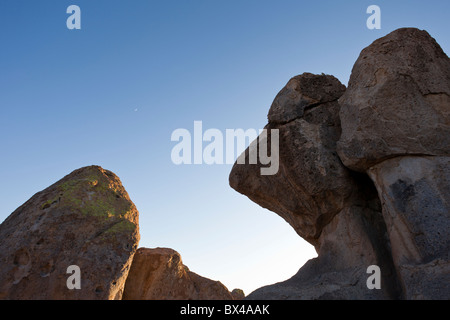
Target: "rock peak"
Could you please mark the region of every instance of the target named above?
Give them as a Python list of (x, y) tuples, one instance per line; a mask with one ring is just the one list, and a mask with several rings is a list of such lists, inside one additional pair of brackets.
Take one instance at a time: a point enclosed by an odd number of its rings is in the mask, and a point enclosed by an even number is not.
[[(12, 213), (0, 226), (0, 263), (2, 267), (0, 274), (0, 298), (7, 299), (120, 299), (131, 262), (139, 241), (138, 212), (116, 174), (97, 166), (89, 166), (74, 171), (46, 189), (36, 194), (24, 204)], [(80, 268), (82, 280), (81, 290), (69, 290), (66, 285), (66, 269), (73, 264)]]
[(334, 76), (328, 75), (317, 75), (309, 73), (303, 73), (303, 74), (293, 77), (279, 93), (276, 97), (269, 111), (268, 116), (269, 123), (286, 123), (300, 117), (302, 117), (306, 109), (325, 103), (337, 100), (345, 92), (345, 86), (340, 83)]

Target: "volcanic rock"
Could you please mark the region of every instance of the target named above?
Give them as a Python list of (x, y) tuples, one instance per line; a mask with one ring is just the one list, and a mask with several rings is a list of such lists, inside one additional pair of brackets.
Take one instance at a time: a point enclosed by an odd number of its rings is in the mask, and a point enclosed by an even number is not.
[[(340, 136), (339, 105), (337, 101), (346, 88), (335, 78), (327, 75), (314, 75), (305, 73), (290, 80), (277, 96), (269, 112), (267, 130), (279, 130), (279, 172), (274, 175), (260, 175), (261, 164), (242, 164), (236, 163), (230, 174), (230, 186), (262, 206), (279, 214), (295, 229), (300, 236), (314, 245), (318, 254), (318, 258), (311, 260), (290, 280), (260, 289), (250, 294), (248, 299), (323, 299), (327, 298), (344, 299), (378, 299), (396, 297), (398, 293), (397, 282), (392, 280), (393, 268), (390, 253), (385, 241), (387, 235), (376, 190), (368, 177), (349, 170), (341, 162), (336, 151), (336, 143)], [(385, 264), (388, 271), (383, 281), (384, 289), (380, 291), (368, 291), (365, 283), (367, 267), (374, 264)], [(305, 108), (300, 107), (310, 96), (317, 98)], [(246, 161), (249, 155), (249, 148), (245, 153)], [(275, 113), (277, 120), (273, 122)]]
[(395, 156), (416, 155), (450, 156), (450, 60), (438, 44), (427, 32), (413, 28), (401, 28), (374, 42), (362, 51), (353, 68), (348, 87), (345, 93), (339, 100), (341, 106), (340, 113), (342, 133), (338, 143), (338, 153), (344, 164), (351, 169), (362, 172), (378, 163)]
[[(91, 166), (76, 170), (51, 186), (35, 195), (10, 215), (0, 226), (0, 299), (49, 299), (56, 300), (69, 299), (73, 300), (86, 299), (121, 299), (125, 282), (133, 256), (137, 248), (139, 239), (138, 212), (116, 174), (96, 166)], [(78, 266), (80, 271), (80, 289), (69, 289), (67, 283), (71, 273), (67, 274), (69, 266)]]
[[(269, 123), (266, 128), (279, 130), (279, 172), (271, 176), (259, 175), (260, 164), (235, 164), (230, 174), (230, 186), (262, 206), (279, 214), (305, 239), (315, 246), (318, 257), (307, 262), (294, 277), (284, 282), (259, 289), (249, 295), (247, 299), (450, 299), (450, 239), (449, 235), (450, 201), (450, 60), (433, 38), (425, 31), (412, 28), (402, 28), (378, 40), (362, 51), (354, 67), (347, 90), (330, 89), (339, 87), (331, 76), (303, 74), (291, 80), (276, 98), (269, 113)], [(370, 290), (366, 284), (366, 268), (372, 265), (380, 266), (382, 289)], [(243, 154), (248, 159), (249, 149)]]
[[(293, 227), (300, 236), (315, 245), (323, 227), (345, 206), (355, 189), (355, 184), (349, 171), (342, 164), (336, 152), (336, 144), (340, 134), (339, 105), (336, 101), (346, 89), (335, 77), (305, 73), (290, 80), (276, 97), (269, 112), (269, 123), (266, 127), (270, 140), (272, 130), (279, 130), (279, 170), (277, 174), (262, 176), (260, 172), (261, 164), (249, 164), (248, 157), (249, 149), (245, 150), (246, 164), (234, 164), (229, 179), (231, 187), (243, 194), (262, 206), (279, 214)], [(314, 101), (305, 110), (304, 101)], [(320, 83), (324, 88), (318, 87)], [(298, 116), (293, 118), (294, 113)]]
[(182, 262), (180, 254), (173, 249), (163, 248), (150, 249), (148, 248), (139, 248), (134, 257), (131, 269), (127, 280), (123, 297), (124, 300), (232, 300), (239, 297), (237, 290), (233, 295), (221, 282), (211, 280), (198, 275), (187, 268)]
[(437, 43), (427, 32), (412, 28), (401, 28), (376, 41), (362, 51), (354, 66), (347, 91), (338, 102), (342, 105), (340, 113), (342, 128), (342, 134), (338, 144), (338, 152), (344, 164), (352, 169), (367, 172), (374, 182), (383, 206), (383, 214), (388, 230), (393, 259), (405, 299), (450, 299), (449, 253), (450, 249), (450, 237), (448, 232), (450, 223), (450, 60)]

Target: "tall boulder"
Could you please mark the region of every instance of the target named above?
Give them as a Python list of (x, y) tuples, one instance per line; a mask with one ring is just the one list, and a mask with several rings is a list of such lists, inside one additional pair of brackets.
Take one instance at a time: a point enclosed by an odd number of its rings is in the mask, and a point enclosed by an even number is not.
[[(0, 299), (43, 299), (60, 300), (67, 299), (74, 300), (121, 299), (125, 283), (139, 240), (138, 212), (119, 179), (114, 173), (97, 166), (91, 166), (76, 170), (51, 186), (35, 195), (10, 215), (0, 226)], [(76, 284), (77, 271), (69, 266), (77, 266), (79, 271), (80, 289), (73, 288), (69, 284)]]
[(132, 265), (125, 287), (123, 298), (125, 300), (224, 300), (243, 299), (243, 292), (235, 289), (232, 294), (228, 290), (222, 283), (205, 278), (195, 273), (190, 271), (188, 267), (183, 264), (180, 254), (173, 249), (163, 248), (157, 248), (153, 249), (145, 248), (139, 248), (134, 257)]
[(450, 250), (450, 236), (448, 232), (450, 223), (450, 60), (438, 44), (427, 32), (412, 28), (399, 29), (376, 41), (362, 51), (353, 68), (347, 91), (339, 100), (341, 106), (340, 115), (342, 126), (342, 134), (338, 144), (338, 153), (344, 164), (351, 169), (367, 173), (373, 180), (383, 205), (383, 215), (386, 222), (394, 261), (406, 299), (429, 299), (450, 298), (449, 254)]

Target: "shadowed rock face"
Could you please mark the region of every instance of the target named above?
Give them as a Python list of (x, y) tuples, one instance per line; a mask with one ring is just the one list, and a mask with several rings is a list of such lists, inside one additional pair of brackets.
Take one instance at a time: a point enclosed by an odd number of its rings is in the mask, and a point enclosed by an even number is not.
[(398, 272), (404, 295), (406, 299), (450, 299), (450, 240), (449, 235), (450, 223), (450, 157), (437, 157), (423, 156), (419, 157), (405, 156), (386, 160), (370, 168), (368, 172), (374, 182), (383, 201), (383, 215), (386, 223), (389, 227), (388, 232), (392, 249), (393, 261)]
[[(120, 299), (133, 256), (137, 248), (139, 240), (138, 212), (117, 176), (112, 173), (97, 166), (92, 166), (76, 170), (48, 188), (38, 193), (15, 211), (0, 225), (0, 299)], [(67, 268), (73, 264), (80, 267), (81, 290), (69, 290), (66, 285), (68, 277)]]
[(345, 88), (335, 77), (305, 73), (290, 80), (276, 97), (269, 112), (269, 123), (266, 127), (270, 140), (270, 129), (279, 129), (279, 170), (276, 175), (260, 176), (260, 164), (250, 165), (247, 151), (245, 165), (235, 164), (229, 178), (231, 187), (247, 196), (262, 206), (279, 214), (295, 229), (300, 236), (315, 245), (323, 227), (344, 207), (356, 189), (350, 173), (341, 163), (336, 152), (336, 143), (340, 135), (339, 105), (336, 100), (343, 94)]
[[(395, 31), (364, 49), (354, 67), (347, 91), (331, 76), (304, 74), (290, 80), (277, 96), (269, 112), (268, 129), (279, 129), (280, 171), (274, 176), (260, 176), (259, 165), (235, 164), (230, 174), (230, 186), (262, 206), (279, 214), (305, 239), (316, 247), (318, 257), (307, 262), (294, 277), (284, 282), (259, 289), (249, 295), (250, 299), (450, 299), (449, 261), (450, 243), (449, 235), (450, 207), (449, 191), (450, 185), (449, 161), (450, 137), (450, 61), (437, 43), (426, 32), (406, 27)], [(381, 268), (382, 282), (381, 290), (368, 290), (366, 269), (371, 265), (377, 265)]]
[(214, 281), (200, 276), (190, 271), (182, 262), (180, 254), (174, 250), (166, 248), (158, 248), (154, 249), (140, 248), (134, 256), (133, 262), (125, 287), (123, 299), (126, 300), (227, 300), (240, 299), (244, 298), (242, 290), (234, 290), (231, 294), (226, 287), (218, 281)]
[[(381, 216), (381, 207), (375, 189), (367, 177), (348, 170), (341, 162), (336, 151), (336, 143), (340, 136), (339, 105), (337, 101), (346, 89), (335, 77), (305, 73), (290, 80), (277, 96), (269, 112), (269, 123), (266, 128), (279, 130), (279, 153), (280, 169), (277, 174), (270, 176), (262, 176), (259, 169), (261, 164), (235, 164), (230, 174), (230, 185), (237, 191), (246, 195), (260, 205), (279, 214), (296, 230), (299, 235), (314, 245), (319, 255), (304, 267), (289, 281), (260, 289), (250, 295), (248, 299), (317, 299), (326, 298), (349, 299), (376, 299), (394, 297), (398, 294), (388, 247), (384, 241), (387, 237), (386, 229)], [(386, 289), (375, 293), (367, 290), (365, 280), (367, 266), (381, 263), (389, 267), (389, 272), (383, 280)]]

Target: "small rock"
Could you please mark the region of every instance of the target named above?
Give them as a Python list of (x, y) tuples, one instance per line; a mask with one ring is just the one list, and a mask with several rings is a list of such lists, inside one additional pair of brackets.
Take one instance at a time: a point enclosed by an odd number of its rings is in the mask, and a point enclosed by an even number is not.
[(125, 300), (233, 300), (233, 296), (222, 283), (205, 278), (189, 270), (182, 262), (180, 254), (173, 249), (163, 248), (150, 249), (146, 248), (139, 248), (134, 257), (132, 265), (125, 287), (123, 298)]

